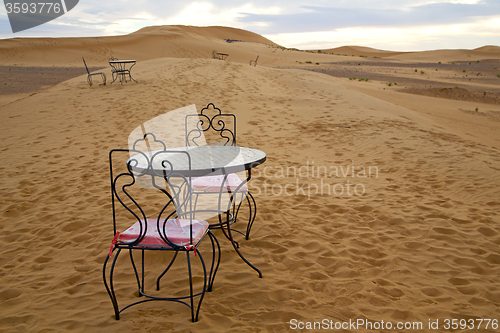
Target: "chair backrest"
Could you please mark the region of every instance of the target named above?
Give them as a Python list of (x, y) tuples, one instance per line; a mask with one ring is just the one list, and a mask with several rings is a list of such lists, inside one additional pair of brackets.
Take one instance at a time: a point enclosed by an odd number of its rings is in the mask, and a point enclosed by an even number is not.
[(84, 63), (87, 73), (90, 74), (89, 70), (84, 59), (84, 57), (82, 57), (82, 59)]
[(236, 146), (236, 117), (234, 114), (222, 113), (220, 109), (216, 107), (213, 103), (210, 103), (201, 110), (199, 114), (191, 114), (186, 116), (185, 121), (185, 129), (186, 145), (187, 147), (198, 146), (207, 143), (211, 144)]
[[(119, 69), (117, 65), (118, 64), (110, 63), (109, 63), (111, 67), (112, 72), (116, 72), (120, 70)], [(112, 61), (116, 61), (119, 59), (112, 57), (110, 58), (109, 58), (108, 62)]]
[[(109, 155), (114, 234), (118, 231), (122, 231), (137, 222), (139, 226), (139, 236), (128, 244), (132, 246), (138, 244), (146, 235), (148, 225), (147, 220), (155, 220), (160, 235), (165, 243), (174, 248), (179, 246), (169, 240), (165, 229), (167, 220), (173, 218), (189, 219), (191, 239), (192, 244), (192, 226), (194, 215), (191, 184), (191, 159), (187, 151), (167, 150), (165, 144), (159, 140), (151, 133), (146, 133), (143, 137), (135, 141), (132, 147), (128, 149), (114, 149), (110, 151)], [(152, 151), (143, 151), (142, 146), (149, 146), (148, 141), (160, 144), (163, 149)], [(181, 161), (189, 166), (188, 170), (180, 173), (175, 170), (175, 161)], [(169, 185), (170, 193), (166, 192), (158, 183), (163, 180)], [(145, 182), (150, 183), (150, 187), (144, 187)], [(152, 190), (151, 188), (161, 191), (164, 195)]]

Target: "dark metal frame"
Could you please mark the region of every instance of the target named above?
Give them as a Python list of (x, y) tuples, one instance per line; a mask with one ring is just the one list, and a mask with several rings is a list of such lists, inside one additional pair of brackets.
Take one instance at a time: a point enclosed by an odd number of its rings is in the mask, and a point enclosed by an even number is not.
[[(209, 229), (198, 244), (193, 244), (192, 233), (192, 222), (190, 226), (191, 246), (176, 245), (170, 241), (166, 233), (166, 221), (171, 218), (186, 218), (192, 220), (198, 212), (209, 212), (217, 214), (227, 213), (226, 211), (216, 210), (195, 210), (192, 201), (191, 177), (174, 173), (172, 164), (167, 160), (161, 158), (161, 153), (168, 153), (185, 154), (191, 166), (189, 153), (182, 151), (172, 151), (166, 150), (166, 146), (151, 133), (146, 133), (142, 138), (135, 141), (132, 149), (112, 149), (109, 154), (112, 206), (113, 214), (113, 229), (115, 237), (112, 243), (112, 247), (104, 262), (103, 269), (103, 278), (105, 286), (114, 308), (116, 320), (119, 320), (122, 311), (134, 305), (155, 300), (179, 302), (191, 308), (191, 320), (194, 322), (198, 320), (199, 311), (206, 291), (211, 291), (220, 262), (221, 253), (218, 241), (213, 233)], [(185, 252), (187, 256), (188, 274), (190, 287), (189, 295), (173, 297), (159, 297), (146, 294), (144, 289), (145, 279), (144, 255), (146, 250), (163, 251), (169, 251), (175, 253), (166, 268), (156, 279), (156, 288), (160, 290), (160, 281), (172, 266), (179, 252)], [(168, 200), (155, 217), (160, 236), (166, 246), (140, 244), (147, 232), (147, 218), (146, 213), (135, 198), (131, 194), (131, 187), (137, 184), (137, 180), (142, 177), (151, 177), (152, 186), (167, 195)], [(128, 250), (138, 286), (139, 297), (147, 298), (132, 303), (120, 309), (115, 292), (113, 276), (118, 257), (122, 250)], [(135, 240), (125, 243), (117, 243), (117, 211), (120, 206), (124, 212), (129, 212), (140, 225), (139, 237)], [(198, 257), (202, 266), (204, 278), (202, 290), (195, 293), (193, 289), (193, 281), (190, 255), (191, 251)], [(212, 246), (212, 260), (209, 273), (207, 276), (207, 268), (198, 247), (207, 234), (210, 238)], [(152, 136), (153, 142), (162, 144), (163, 150), (149, 154), (137, 149), (137, 143), (148, 140), (148, 136)], [(118, 158), (114, 156), (120, 153), (129, 157), (126, 163), (126, 171), (114, 176), (113, 160)], [(131, 153), (146, 159), (148, 166), (146, 170), (140, 170), (134, 167), (138, 164), (138, 160), (130, 157)], [(132, 254), (134, 250), (141, 251), (141, 272), (140, 276)], [(167, 183), (172, 191), (172, 196), (156, 183), (155, 178), (163, 178)], [(153, 170), (152, 165), (155, 158), (161, 161), (161, 165), (164, 169), (160, 172)], [(109, 273), (109, 284), (106, 272), (108, 261), (116, 250)], [(173, 211), (167, 215), (166, 208), (174, 204)], [(232, 216), (228, 214), (226, 223), (229, 225)], [(200, 297), (196, 307), (194, 303), (195, 297)], [(125, 182), (122, 186), (117, 186), (120, 180), (120, 185)], [(176, 183), (171, 181), (177, 179)]]
[[(213, 131), (218, 132), (221, 139), (225, 140), (222, 145), (236, 146), (236, 116), (233, 114), (223, 114), (220, 109), (216, 107), (213, 103), (209, 103), (206, 107), (202, 108), (199, 114), (186, 114), (185, 121), (186, 147), (197, 146), (201, 144), (195, 141), (203, 136), (204, 132)], [(196, 129), (189, 129), (188, 124), (191, 118), (196, 119)], [(215, 115), (211, 116), (204, 113), (205, 111), (211, 109), (217, 112)], [(226, 127), (227, 119), (231, 119), (233, 124), (232, 128)]]
[(111, 83), (114, 83), (119, 76), (120, 78), (120, 82), (122, 85), (123, 81), (127, 82), (127, 74), (129, 78), (129, 79), (134, 81), (138, 83), (131, 75), (131, 69), (135, 66), (136, 62), (134, 62), (127, 70), (126, 65), (127, 63), (124, 62), (120, 63), (112, 63), (112, 61), (119, 61), (119, 60), (114, 57), (110, 58), (108, 62), (111, 68), (112, 75), (112, 79), (113, 79)]
[[(203, 133), (211, 130), (219, 133), (219, 136), (224, 140), (223, 145), (236, 146), (236, 117), (234, 114), (224, 113), (211, 102), (206, 107), (202, 108), (199, 114), (192, 114), (186, 115), (185, 120), (186, 147), (199, 146), (197, 139), (201, 138)], [(257, 210), (256, 202), (250, 191), (241, 191), (242, 186), (248, 183), (251, 178), (251, 169), (247, 169), (247, 177), (234, 191), (228, 190), (224, 185), (227, 179), (227, 173), (224, 177), (219, 192), (201, 191), (203, 192), (194, 192), (197, 201), (199, 195), (208, 193), (213, 194), (219, 193), (219, 195), (229, 192), (230, 198), (230, 204), (228, 207), (228, 214), (232, 207), (233, 222), (236, 222), (244, 198), (246, 199), (249, 209), (249, 218), (245, 232), (227, 227), (227, 233), (225, 229), (226, 223), (221, 220), (216, 224), (210, 224), (210, 229), (222, 229), (224, 234), (232, 243), (236, 251), (243, 260), (251, 267), (258, 272), (259, 276), (262, 277), (261, 271), (253, 265), (243, 256), (239, 250), (239, 244), (231, 237), (231, 231), (235, 231), (243, 235), (247, 241), (256, 216)], [(197, 118), (196, 129), (188, 129), (189, 118)], [(242, 198), (237, 208), (234, 196), (241, 192)], [(229, 128), (226, 123), (225, 119), (232, 119), (233, 127)], [(216, 111), (213, 117), (204, 113), (208, 110), (212, 110)]]
[(84, 63), (88, 76), (87, 75), (87, 80), (90, 86), (92, 86), (92, 76), (97, 75), (101, 75), (103, 81), (104, 82), (98, 85), (105, 85), (106, 83), (106, 77), (104, 72), (92, 73), (91, 74), (86, 64), (84, 57), (82, 57), (82, 59)]

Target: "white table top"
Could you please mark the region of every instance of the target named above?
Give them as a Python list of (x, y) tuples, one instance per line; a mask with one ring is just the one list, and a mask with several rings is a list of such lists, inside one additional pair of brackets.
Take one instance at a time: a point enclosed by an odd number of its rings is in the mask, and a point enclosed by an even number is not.
[(194, 147), (187, 147), (167, 149), (166, 151), (153, 151), (142, 154), (133, 155), (129, 160), (135, 172), (142, 172), (146, 171), (151, 174), (163, 175), (163, 171), (177, 173), (185, 176), (189, 176), (189, 162), (188, 153), (191, 160), (191, 176), (196, 177), (210, 175), (234, 173), (250, 169), (265, 162), (266, 158), (266, 154), (262, 151), (249, 148), (229, 146), (198, 146)]

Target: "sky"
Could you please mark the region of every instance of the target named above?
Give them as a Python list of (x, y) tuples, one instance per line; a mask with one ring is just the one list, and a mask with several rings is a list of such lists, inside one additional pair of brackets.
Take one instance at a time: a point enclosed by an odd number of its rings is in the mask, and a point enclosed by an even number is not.
[(185, 0), (181, 1), (161, 0), (80, 0), (76, 7), (57, 19), (25, 31), (13, 33), (8, 19), (6, 6), (0, 6), (0, 38), (29, 37), (67, 37), (108, 36), (128, 34), (148, 26), (181, 24), (199, 26), (226, 26), (243, 29), (257, 33), (285, 47), (304, 49), (326, 49), (349, 45), (367, 46), (379, 49), (397, 51), (417, 51), (441, 49), (472, 49), (487, 45), (500, 45), (500, 0), (312, 0)]

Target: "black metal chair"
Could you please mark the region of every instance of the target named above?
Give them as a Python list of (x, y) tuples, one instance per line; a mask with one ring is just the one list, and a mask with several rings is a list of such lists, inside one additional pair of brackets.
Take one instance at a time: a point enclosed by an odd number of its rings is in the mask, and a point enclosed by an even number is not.
[[(193, 192), (191, 186), (191, 160), (187, 151), (167, 150), (165, 144), (150, 133), (146, 133), (143, 138), (136, 140), (131, 149), (112, 149), (109, 155), (114, 236), (111, 247), (103, 266), (103, 280), (113, 305), (116, 319), (119, 320), (122, 311), (134, 305), (156, 300), (177, 302), (187, 305), (191, 310), (191, 321), (197, 321), (202, 301), (206, 291), (211, 291), (220, 260), (220, 249), (218, 241), (209, 229), (209, 222), (194, 219), (197, 213), (193, 204)], [(122, 250), (128, 250), (138, 289), (139, 299), (119, 309), (115, 288), (114, 277), (117, 260)], [(179, 253), (185, 253), (187, 260), (189, 289), (184, 293), (181, 289), (188, 287), (180, 285), (177, 269), (171, 269)], [(169, 272), (169, 289), (174, 296), (164, 297), (157, 295), (146, 294), (145, 287), (147, 282), (152, 284), (156, 283), (156, 290), (160, 291), (160, 280)], [(207, 234), (211, 241), (212, 251), (212, 259), (209, 274), (199, 248)], [(158, 265), (145, 269), (145, 251), (153, 254), (155, 262), (162, 261), (161, 267), (167, 267), (162, 271), (154, 272)], [(193, 272), (191, 262), (191, 253), (200, 260), (203, 278), (193, 280)], [(189, 171), (181, 173), (175, 170), (172, 160), (181, 159), (189, 164)], [(158, 253), (163, 251), (174, 254), (168, 263)], [(139, 273), (134, 257), (137, 252), (141, 253), (141, 268)], [(140, 147), (149, 147), (152, 143), (160, 145), (161, 150), (151, 151)], [(110, 269), (106, 266), (116, 249)], [(219, 210), (212, 210), (213, 215), (222, 214)], [(165, 184), (170, 188), (169, 192), (165, 190)], [(121, 274), (119, 278), (124, 278), (127, 274)], [(121, 284), (119, 292), (125, 289)], [(159, 190), (159, 195), (152, 195)], [(195, 305), (195, 298), (200, 299)], [(154, 279), (148, 279), (152, 274)]]
[(257, 64), (257, 60), (258, 62), (259, 54), (255, 60), (250, 60), (249, 65), (250, 63), (250, 67), (253, 63), (254, 68)]
[[(216, 140), (210, 144), (236, 146), (236, 116), (233, 114), (224, 114), (212, 102), (201, 110), (199, 114), (191, 114), (186, 116), (185, 125), (186, 147), (196, 146), (207, 143), (205, 141)], [(251, 229), (256, 216), (256, 203), (254, 198), (248, 189), (247, 180), (241, 180), (235, 173), (223, 175), (208, 176), (193, 178), (192, 187), (197, 201), (200, 194), (218, 194), (222, 191), (226, 191), (230, 194), (238, 195), (241, 194), (241, 200), (236, 208), (236, 201), (233, 200), (233, 210), (234, 222), (236, 222), (243, 201), (247, 200), (249, 211), (249, 217), (245, 233), (235, 229), (231, 229), (245, 236), (246, 241), (249, 239)], [(211, 229), (224, 227), (226, 224), (222, 220), (220, 224), (210, 224)]]
[(86, 68), (87, 74), (88, 72), (87, 80), (90, 86), (92, 86), (93, 82), (92, 81), (92, 76), (99, 75), (101, 76), (103, 83), (99, 84), (100, 85), (105, 85), (106, 83), (106, 77), (104, 72), (102, 72), (90, 73), (90, 72), (86, 64), (84, 57), (82, 57), (82, 59)]

